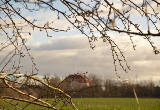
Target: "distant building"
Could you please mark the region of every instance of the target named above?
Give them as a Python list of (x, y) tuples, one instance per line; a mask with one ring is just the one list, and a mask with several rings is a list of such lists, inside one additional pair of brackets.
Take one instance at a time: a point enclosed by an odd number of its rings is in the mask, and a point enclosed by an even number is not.
[(89, 87), (91, 84), (91, 80), (83, 73), (79, 73), (70, 75), (69, 76), (65, 78), (61, 85), (61, 88), (66, 91), (75, 91), (83, 89), (81, 88)]

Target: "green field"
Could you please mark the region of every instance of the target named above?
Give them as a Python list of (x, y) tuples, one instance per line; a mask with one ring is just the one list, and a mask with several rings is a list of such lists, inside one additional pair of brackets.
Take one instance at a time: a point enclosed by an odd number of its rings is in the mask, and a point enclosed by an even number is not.
[[(139, 106), (140, 108), (140, 110), (160, 110), (160, 98), (139, 98), (139, 101), (140, 105), (138, 106), (138, 105), (135, 98), (72, 98), (73, 102), (79, 110), (138, 110), (138, 108)], [(52, 110), (50, 109), (46, 109), (39, 106), (31, 105), (27, 107), (28, 108), (23, 110)], [(6, 102), (1, 101), (0, 104), (0, 106), (6, 108), (5, 110), (19, 110), (14, 107), (10, 105), (10, 106), (5, 103)], [(27, 103), (18, 103), (19, 106), (23, 107)], [(63, 109), (65, 110), (73, 110), (68, 106)], [(49, 99), (49, 103), (50, 102), (54, 101), (54, 99)], [(17, 103), (16, 101), (13, 103)]]
[[(138, 110), (138, 105), (135, 98), (90, 98), (92, 99), (86, 98), (87, 99), (83, 98), (85, 99), (74, 99), (74, 102), (77, 103), (77, 108), (79, 108), (79, 110)], [(156, 99), (142, 98), (144, 99), (139, 99), (140, 107), (141, 110), (160, 110), (160, 99)]]

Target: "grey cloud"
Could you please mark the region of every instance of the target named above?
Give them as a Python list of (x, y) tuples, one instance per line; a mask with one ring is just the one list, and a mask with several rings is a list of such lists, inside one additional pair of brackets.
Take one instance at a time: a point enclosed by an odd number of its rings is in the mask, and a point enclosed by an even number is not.
[(89, 44), (86, 37), (64, 37), (62, 38), (54, 38), (48, 42), (46, 43), (44, 43), (38, 46), (39, 47), (34, 47), (33, 45), (33, 49), (35, 50), (40, 50), (38, 51), (43, 50), (60, 50), (75, 49), (79, 49), (88, 48), (89, 46)]
[[(113, 65), (106, 59), (101, 58), (101, 56), (95, 55), (97, 54), (88, 50), (85, 50), (89, 52), (83, 52), (84, 50), (82, 51), (80, 51), (76, 54), (78, 55), (70, 56), (54, 57), (54, 55), (51, 55), (51, 52), (48, 53), (48, 55), (44, 55), (36, 58), (38, 62), (41, 73), (42, 74), (47, 73), (45, 72), (53, 73), (57, 73), (62, 75), (66, 75), (70, 74), (80, 71), (86, 72), (84, 71), (89, 71), (89, 73), (98, 73), (100, 76), (104, 74), (110, 74), (114, 72), (113, 69), (114, 71)], [(83, 53), (83, 54), (78, 54), (79, 53)]]
[[(117, 77), (116, 73), (114, 70), (114, 68), (112, 56), (109, 45), (104, 46), (100, 46), (96, 48), (93, 50), (89, 48), (87, 40), (83, 43), (83, 39), (80, 38), (80, 39), (76, 37), (75, 39), (70, 38), (66, 39), (59, 39), (58, 38), (57, 43), (56, 45), (61, 47), (57, 47), (57, 49), (39, 51), (35, 51), (35, 59), (36, 59), (40, 69), (40, 74), (50, 73), (53, 74), (57, 73), (56, 74), (61, 76), (65, 76), (69, 74), (72, 74), (79, 71), (83, 71), (83, 72), (87, 71), (90, 73), (94, 73), (100, 75), (98, 76), (108, 77), (106, 76), (113, 77)], [(143, 45), (136, 48), (136, 51), (133, 50), (132, 46), (128, 46), (124, 48), (121, 48), (124, 53), (125, 56), (128, 63), (132, 70), (127, 72), (129, 73), (125, 73), (121, 68), (117, 62), (118, 75), (122, 78), (129, 78), (134, 79), (137, 74), (139, 75), (139, 78), (148, 78), (152, 77), (153, 78), (157, 78), (157, 74), (160, 70), (159, 66), (159, 62), (160, 56), (158, 55), (154, 55), (153, 51), (152, 50), (148, 44), (143, 44)], [(63, 46), (67, 46), (62, 48), (60, 44), (60, 40), (63, 42), (67, 41), (65, 42)], [(70, 43), (76, 40), (79, 40), (74, 43)], [(54, 41), (54, 39), (51, 43), (51, 45)], [(80, 45), (80, 43), (82, 44), (84, 45)], [(46, 45), (46, 47), (44, 49), (48, 47)]]
[[(87, 38), (79, 37), (67, 37), (65, 38), (55, 38), (49, 42), (39, 45), (39, 47), (34, 47), (33, 51), (31, 49), (31, 54), (35, 59), (37, 66), (39, 70), (39, 75), (50, 73), (50, 75), (52, 75), (56, 74), (64, 77), (68, 75), (68, 74), (72, 74), (77, 72), (79, 71), (93, 73), (103, 77), (112, 77), (117, 78), (116, 72), (114, 70), (112, 55), (110, 50), (110, 46), (106, 45), (107, 46), (97, 46), (94, 51), (90, 48), (88, 43)], [(142, 46), (137, 47), (136, 51), (134, 51), (130, 45), (125, 48), (121, 48), (124, 53), (125, 56), (128, 63), (131, 67), (131, 71), (127, 73), (124, 72), (120, 67), (118, 63), (117, 62), (118, 75), (122, 78), (129, 78), (134, 79), (137, 74), (139, 75), (139, 78), (151, 78), (149, 77), (156, 78), (160, 78), (159, 75), (160, 67), (159, 69), (160, 61), (160, 55), (156, 55), (152, 52), (152, 48), (147, 44)], [(23, 59), (24, 63), (22, 62), (25, 68), (29, 67), (31, 63), (30, 64), (28, 59)], [(121, 45), (123, 44), (118, 44)]]

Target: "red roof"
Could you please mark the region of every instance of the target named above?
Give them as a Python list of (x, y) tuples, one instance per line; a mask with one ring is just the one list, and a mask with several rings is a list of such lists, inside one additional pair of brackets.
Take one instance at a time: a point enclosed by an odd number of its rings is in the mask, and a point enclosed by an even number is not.
[(72, 81), (76, 81), (80, 83), (91, 83), (90, 79), (86, 76), (83, 74), (76, 74), (72, 75), (69, 75), (68, 78)]

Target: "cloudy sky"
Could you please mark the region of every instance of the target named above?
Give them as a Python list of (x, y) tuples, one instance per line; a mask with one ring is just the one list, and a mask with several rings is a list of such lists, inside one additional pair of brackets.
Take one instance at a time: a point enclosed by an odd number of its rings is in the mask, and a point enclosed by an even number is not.
[[(114, 70), (114, 66), (109, 43), (104, 43), (100, 40), (95, 42), (96, 48), (93, 50), (91, 49), (86, 36), (81, 34), (78, 30), (72, 29), (66, 33), (67, 32), (48, 32), (53, 37), (46, 37), (46, 33), (42, 32), (40, 34), (39, 30), (33, 31), (31, 27), (27, 27), (26, 30), (29, 30), (33, 33), (29, 36), (24, 36), (28, 38), (27, 46), (31, 48), (30, 54), (35, 58), (35, 61), (39, 70), (39, 75), (47, 74), (49, 75), (53, 75), (55, 74), (59, 76), (64, 77), (70, 74), (80, 72), (84, 72), (88, 71), (89, 74), (94, 74), (98, 75), (103, 78), (118, 78)], [(125, 34), (114, 33), (110, 33), (112, 39), (117, 43), (124, 53), (128, 64), (132, 68), (126, 73), (117, 65), (118, 71), (118, 75), (122, 78), (136, 79), (137, 75), (139, 80), (143, 79), (147, 79), (160, 80), (160, 55), (155, 55), (148, 41), (144, 39), (140, 36), (136, 36), (132, 39), (135, 45), (137, 45), (135, 51), (132, 47), (132, 44), (129, 37)], [(27, 19), (39, 19), (38, 25), (42, 24), (46, 21), (51, 21), (57, 18), (53, 12), (45, 10), (43, 10), (39, 13), (33, 14), (32, 15), (27, 12), (24, 12)], [(60, 20), (55, 20), (54, 27), (65, 29), (69, 26), (72, 26), (66, 20), (62, 19)], [(29, 70), (30, 66), (30, 61), (26, 58), (22, 60), (25, 70)], [(159, 38), (153, 38), (153, 41), (156, 43), (157, 47), (160, 47)], [(63, 7), (56, 1), (54, 5), (59, 4), (59, 7)], [(139, 22), (140, 20), (138, 19), (134, 22)], [(1, 40), (5, 39), (1, 35)], [(6, 54), (1, 54), (1, 58)], [(17, 22), (21, 19), (16, 18)], [(135, 18), (136, 14), (133, 13)], [(142, 27), (145, 31), (145, 25), (144, 28)], [(65, 8), (62, 9), (65, 10)]]
[[(88, 71), (90, 73), (96, 74), (105, 77), (117, 78), (114, 68), (113, 61), (109, 45), (101, 42), (93, 51), (90, 47), (89, 49), (88, 39), (84, 36), (80, 34), (80, 35), (64, 37), (55, 37), (44, 43), (33, 45), (32, 50), (32, 54), (36, 60), (37, 65), (40, 71), (38, 72), (41, 74), (55, 74), (63, 76), (79, 72), (84, 72)], [(118, 68), (118, 75), (123, 78), (134, 78), (138, 75), (139, 79), (147, 79), (152, 78), (157, 80), (160, 78), (159, 74), (160, 68), (159, 69), (160, 61), (160, 56), (158, 55), (154, 55), (154, 54), (151, 47), (150, 46), (146, 40), (146, 43), (143, 39), (136, 37), (135, 41), (137, 45), (136, 50), (133, 50), (132, 45), (129, 41), (124, 41), (128, 38), (126, 37), (119, 39), (120, 40), (119, 45), (124, 45), (122, 46), (121, 46), (125, 56), (128, 63), (131, 67), (131, 70), (126, 73), (119, 67)], [(125, 42), (120, 42), (123, 41)]]

